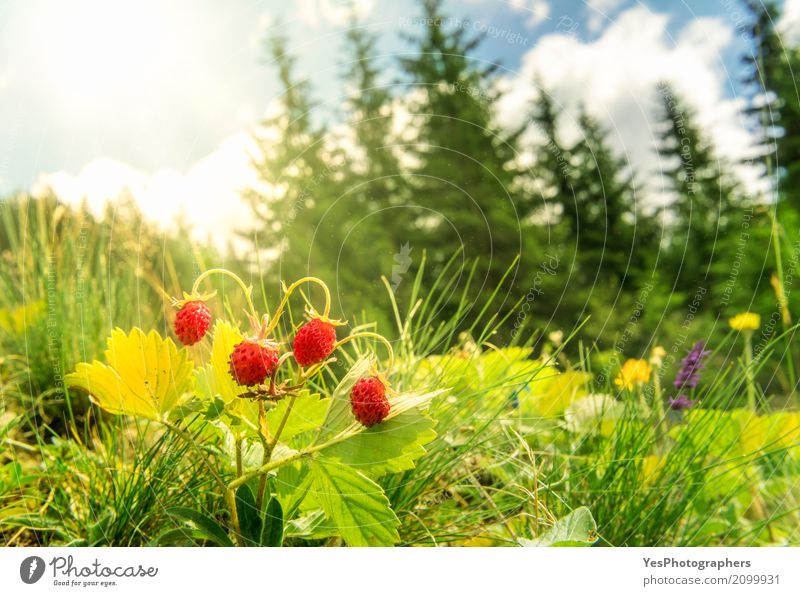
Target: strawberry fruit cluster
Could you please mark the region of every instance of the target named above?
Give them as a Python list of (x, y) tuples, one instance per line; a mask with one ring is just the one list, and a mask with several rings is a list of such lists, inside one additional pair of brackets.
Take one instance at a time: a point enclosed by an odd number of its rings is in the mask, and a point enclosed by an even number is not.
[[(316, 278), (304, 278), (287, 289), (284, 299), (269, 324), (266, 319), (261, 324), (249, 298), (249, 290), (245, 288), (252, 313), (250, 317), (254, 327), (254, 335), (235, 345), (229, 359), (229, 371), (232, 378), (241, 386), (256, 387), (268, 398), (270, 394), (274, 397), (279, 390), (275, 382), (276, 374), (282, 362), (291, 357), (302, 368), (307, 370), (311, 367), (322, 366), (339, 346), (358, 335), (352, 335), (337, 344), (336, 327), (342, 323), (328, 319), (329, 302), (322, 316), (311, 310), (307, 321), (296, 330), (292, 344), (292, 352), (281, 356), (278, 344), (269, 337), (282, 313), (289, 295), (302, 281), (313, 281), (322, 284), (328, 296), (327, 288)], [(350, 396), (351, 407), (354, 417), (366, 427), (371, 427), (383, 421), (388, 416), (391, 406), (386, 396), (387, 388), (383, 375), (376, 375), (360, 378), (353, 386)], [(175, 335), (186, 346), (195, 345), (205, 337), (212, 321), (211, 311), (206, 302), (208, 298), (197, 294), (198, 279), (191, 295), (185, 295), (185, 300), (172, 300), (178, 309), (174, 322)]]

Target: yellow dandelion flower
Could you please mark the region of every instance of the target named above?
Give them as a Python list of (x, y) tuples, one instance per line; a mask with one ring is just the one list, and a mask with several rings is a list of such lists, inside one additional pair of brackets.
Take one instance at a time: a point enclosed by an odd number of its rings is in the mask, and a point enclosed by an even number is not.
[(640, 359), (627, 359), (615, 380), (616, 385), (627, 389), (631, 389), (636, 385), (642, 384), (647, 382), (651, 375), (651, 368), (647, 361)]
[(750, 312), (742, 312), (729, 319), (729, 323), (732, 329), (739, 331), (756, 331), (760, 326), (760, 315)]

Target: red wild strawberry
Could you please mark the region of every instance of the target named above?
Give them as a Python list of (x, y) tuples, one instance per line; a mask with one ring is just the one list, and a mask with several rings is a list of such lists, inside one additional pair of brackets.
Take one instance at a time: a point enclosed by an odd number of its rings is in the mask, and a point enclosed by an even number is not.
[(322, 362), (332, 353), (336, 342), (336, 332), (334, 324), (326, 320), (315, 318), (300, 327), (295, 336), (293, 343), (294, 356), (299, 365), (305, 367)]
[(385, 394), (386, 390), (384, 385), (377, 376), (360, 378), (354, 385), (350, 395), (351, 407), (355, 418), (366, 427), (371, 427), (383, 421), (390, 412), (390, 404)]
[(229, 362), (230, 366), (230, 374), (237, 383), (244, 386), (250, 386), (262, 384), (266, 379), (274, 374), (279, 358), (277, 350), (270, 346), (265, 346), (255, 341), (246, 340), (237, 344), (231, 354)]
[(175, 319), (174, 326), (175, 334), (184, 345), (190, 346), (195, 344), (203, 338), (208, 330), (212, 319), (211, 313), (208, 307), (203, 301), (198, 300), (186, 301), (178, 312)]

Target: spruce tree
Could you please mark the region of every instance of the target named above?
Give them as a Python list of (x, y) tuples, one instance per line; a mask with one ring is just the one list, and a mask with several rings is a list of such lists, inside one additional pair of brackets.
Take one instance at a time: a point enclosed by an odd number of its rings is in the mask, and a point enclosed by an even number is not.
[(649, 253), (657, 242), (651, 217), (646, 217), (638, 204), (639, 199), (633, 173), (623, 159), (615, 154), (601, 125), (581, 108), (578, 118), (580, 134), (577, 141), (567, 144), (560, 133), (561, 125), (554, 97), (538, 82), (539, 93), (529, 113), (530, 130), (533, 134), (532, 157), (529, 190), (540, 205), (535, 219), (537, 233), (547, 240), (547, 253), (557, 255), (560, 265), (556, 275), (543, 277), (543, 291), (536, 304), (536, 314), (573, 324), (588, 315), (593, 315), (581, 332), (585, 340), (609, 347), (601, 341), (611, 320), (618, 314), (615, 308), (633, 301), (620, 294), (622, 290), (632, 297), (640, 285), (649, 280)]
[[(317, 236), (320, 212), (335, 194), (335, 172), (324, 151), (325, 128), (314, 123), (312, 116), (315, 104), (311, 99), (310, 82), (295, 77), (295, 59), (287, 52), (287, 39), (281, 35), (276, 35), (268, 40), (267, 46), (281, 86), (277, 113), (262, 122), (256, 138), (261, 153), (254, 164), (261, 180), (257, 188), (248, 189), (243, 195), (252, 208), (256, 224), (260, 226), (256, 241), (259, 247), (279, 251), (273, 266), (284, 279), (304, 274), (308, 267), (313, 239)], [(268, 253), (265, 260), (275, 255)], [(260, 260), (262, 266), (268, 261)]]
[(644, 254), (648, 248), (650, 237), (646, 221), (637, 205), (637, 195), (632, 173), (627, 163), (613, 152), (606, 139), (606, 133), (596, 120), (582, 110), (579, 117), (581, 137), (570, 150), (570, 177), (574, 200), (573, 205), (574, 217), (580, 225), (577, 235), (579, 265), (591, 275), (598, 275), (620, 287), (626, 279), (632, 285), (645, 265)]
[(426, 249), (433, 266), (433, 272), (450, 258), (456, 248), (463, 248), (465, 262), (479, 258), (476, 276), (486, 298), (517, 255), (521, 254), (523, 266), (517, 279), (520, 285), (515, 294), (524, 294), (525, 265), (533, 263), (537, 257), (535, 237), (522, 232), (531, 209), (514, 190), (516, 171), (512, 164), (517, 155), (516, 137), (504, 133), (494, 121), (493, 115), (500, 97), (493, 87), (497, 66), (475, 58), (474, 51), (484, 38), (480, 35), (472, 36), (462, 27), (448, 25), (449, 21), (441, 11), (441, 0), (425, 0), (422, 4), (422, 34), (408, 39), (416, 50), (416, 55), (399, 60), (408, 78), (412, 101), (410, 106), (418, 132), (418, 140), (410, 150), (415, 164), (409, 173), (413, 206), (416, 210), (412, 246)]
[(753, 43), (752, 54), (745, 57), (747, 72), (745, 83), (750, 88), (751, 103), (746, 112), (752, 117), (753, 125), (764, 142), (761, 158), (765, 164), (771, 187), (778, 190), (777, 199), (786, 200), (796, 213), (800, 208), (800, 90), (797, 83), (797, 77), (800, 72), (800, 49), (789, 44), (776, 29), (782, 11), (776, 2), (747, 0), (745, 4), (752, 15), (752, 22), (749, 33)]
[(372, 317), (379, 318), (391, 309), (381, 277), (387, 277), (400, 295), (410, 286), (414, 273), (411, 263), (419, 263), (419, 257), (408, 244), (408, 213), (403, 206), (407, 196), (407, 187), (392, 142), (393, 96), (389, 86), (381, 75), (382, 64), (376, 59), (378, 38), (353, 20), (346, 34), (344, 84), (348, 91), (345, 106), (344, 123), (351, 137), (344, 152), (345, 162), (342, 195), (330, 212), (329, 221), (340, 220), (340, 230), (330, 229), (331, 236), (340, 238), (340, 247), (337, 254), (338, 261), (347, 265), (337, 268), (337, 291), (343, 302), (375, 307)]
[(665, 248), (665, 264), (674, 280), (674, 288), (688, 300), (700, 286), (708, 290), (711, 304), (719, 304), (719, 289), (728, 272), (724, 248), (732, 232), (741, 226), (741, 209), (744, 204), (744, 196), (739, 183), (731, 173), (731, 166), (719, 157), (716, 150), (697, 125), (695, 114), (668, 84), (660, 84), (663, 124), (658, 151), (664, 166), (662, 170), (672, 196), (668, 211), (669, 231)]

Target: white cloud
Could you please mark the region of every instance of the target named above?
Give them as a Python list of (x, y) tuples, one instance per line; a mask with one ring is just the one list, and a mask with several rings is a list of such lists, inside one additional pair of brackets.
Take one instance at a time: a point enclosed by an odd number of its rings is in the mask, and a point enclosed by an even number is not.
[(266, 38), (270, 29), (275, 23), (270, 13), (264, 13), (259, 16), (257, 23), (249, 39), (250, 46), (254, 49), (260, 49)]
[(593, 32), (599, 31), (605, 23), (609, 22), (612, 12), (621, 6), (625, 0), (586, 0), (587, 10), (589, 14), (588, 25), (589, 30)]
[(151, 172), (140, 171), (124, 163), (107, 158), (95, 158), (75, 175), (63, 171), (42, 174), (32, 188), (33, 195), (42, 195), (49, 189), (67, 203), (79, 205), (84, 199), (95, 214), (102, 214), (107, 204), (126, 194), (132, 196), (147, 219), (159, 223), (163, 229), (171, 229), (180, 215), (190, 225), (197, 240), (209, 239), (221, 249), (253, 218), (251, 212), (238, 193), (245, 188), (258, 186), (258, 178), (250, 165), (249, 156), (257, 154), (258, 148), (249, 134), (242, 132), (225, 139), (217, 150), (197, 162), (186, 171), (162, 170)]
[[(678, 93), (697, 113), (698, 123), (709, 132), (721, 155), (732, 160), (739, 160), (752, 155), (755, 139), (747, 129), (740, 113), (744, 99), (726, 97), (724, 91), (731, 86), (729, 78), (737, 75), (725, 71), (720, 52), (731, 42), (733, 31), (722, 20), (709, 18), (697, 19), (682, 29), (674, 40), (665, 32), (669, 17), (638, 7), (623, 12), (596, 40), (586, 43), (572, 36), (560, 34), (547, 35), (523, 57), (520, 72), (499, 83), (508, 91), (500, 110), (501, 124), (512, 125), (527, 112), (531, 101), (538, 95), (533, 82), (538, 78), (560, 105), (564, 129), (575, 134), (578, 106), (583, 105), (610, 130), (610, 139), (644, 180), (651, 177), (662, 168), (654, 149), (657, 135), (659, 105), (656, 85), (663, 80), (670, 82)], [(756, 175), (752, 168), (739, 168), (737, 172), (751, 189), (755, 188)], [(651, 190), (658, 193), (658, 176)]]
[[(536, 75), (563, 106), (562, 122), (574, 131), (578, 105), (583, 104), (609, 128), (612, 142), (625, 154), (642, 178), (650, 178), (660, 167), (655, 151), (654, 117), (658, 108), (656, 83), (667, 79), (698, 113), (699, 123), (710, 132), (721, 153), (734, 161), (748, 155), (755, 141), (738, 113), (743, 101), (726, 97), (723, 91), (731, 86), (720, 55), (732, 39), (732, 29), (720, 19), (698, 19), (685, 26), (672, 40), (666, 32), (668, 17), (639, 7), (622, 12), (594, 41), (584, 42), (572, 35), (554, 33), (545, 36), (523, 56), (519, 72), (500, 81), (508, 93), (499, 109), (501, 124), (513, 126), (524, 116), (537, 92), (533, 85)], [(249, 133), (241, 133), (228, 137), (216, 150), (183, 171), (172, 169), (145, 171), (112, 159), (100, 158), (91, 161), (77, 173), (57, 172), (41, 174), (33, 190), (39, 193), (48, 186), (64, 199), (76, 205), (85, 197), (96, 212), (101, 210), (127, 188), (148, 218), (168, 228), (180, 214), (194, 227), (197, 239), (210, 237), (221, 247), (253, 217), (238, 191), (258, 184), (249, 162), (248, 151), (257, 152)], [(397, 99), (392, 128), (399, 142), (414, 140), (415, 126), (404, 101), (413, 102), (413, 97)], [(338, 17), (341, 5), (319, 0), (307, 0), (301, 4), (318, 8), (318, 18)], [(253, 121), (254, 108), (242, 106), (241, 120)], [(741, 169), (740, 174), (752, 185), (754, 177), (751, 170)], [(528, 0), (513, 0), (530, 8), (534, 4)], [(398, 155), (405, 164), (407, 157), (398, 149)], [(602, 0), (592, 3), (609, 5), (611, 0)], [(791, 5), (800, 6), (800, 0), (790, 0)], [(372, 1), (361, 4), (372, 8)]]
[(298, 0), (297, 5), (296, 17), (303, 22), (311, 27), (318, 28), (328, 25), (336, 27), (342, 27), (347, 25), (353, 15), (358, 19), (363, 19), (371, 14), (375, 4), (374, 0), (353, 0), (349, 2), (338, 0)]
[(623, 4), (625, 0), (586, 0), (585, 4), (595, 10), (604, 12), (613, 10)]
[(10, 70), (0, 71), (0, 91), (10, 86), (13, 81), (14, 77), (13, 71), (9, 69)]
[(784, 42), (788, 45), (793, 45), (800, 42), (800, 0), (785, 0), (781, 17), (777, 25), (778, 30), (785, 36)]
[(550, 4), (545, 0), (511, 0), (510, 4), (513, 10), (520, 12), (525, 12), (528, 16), (526, 24), (529, 28), (533, 28), (544, 21), (549, 19), (550, 15)]

